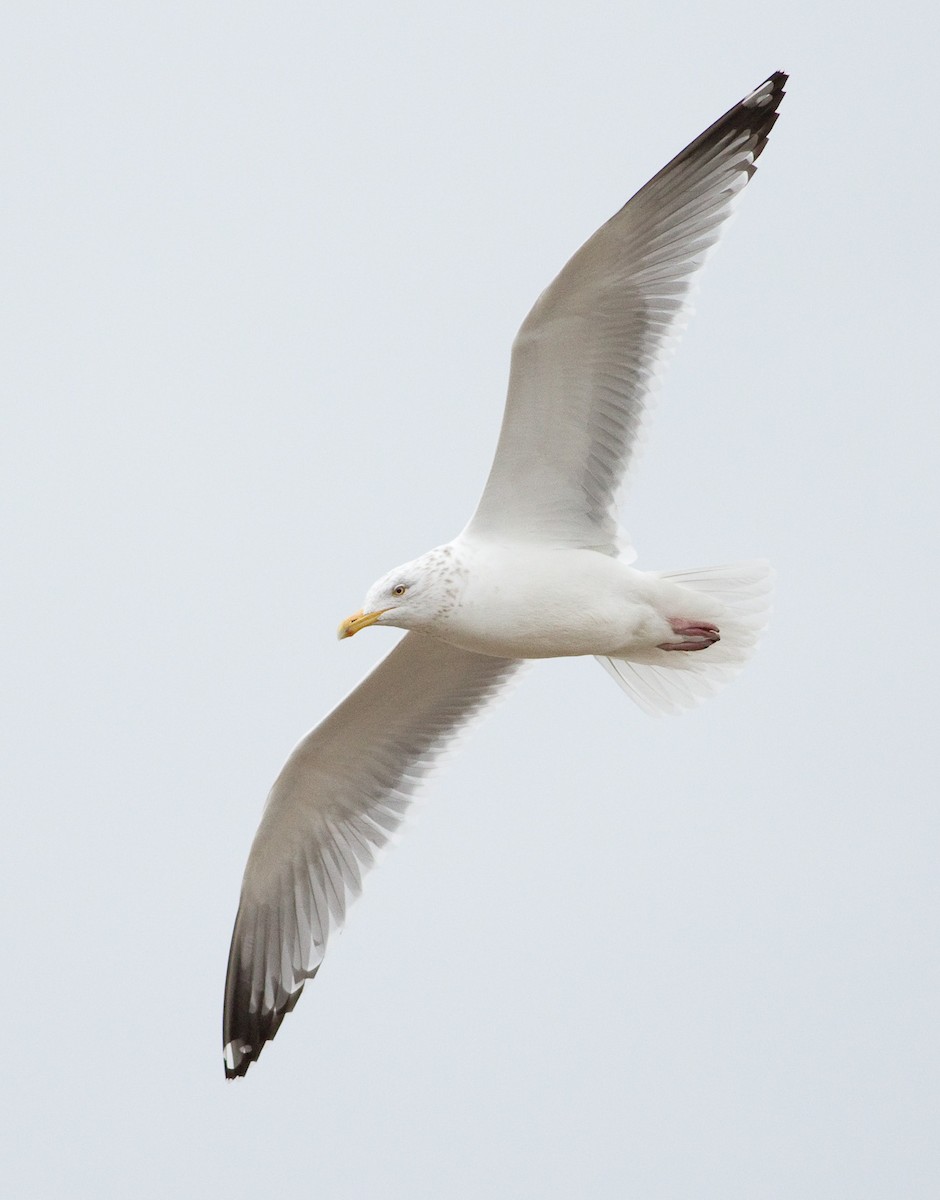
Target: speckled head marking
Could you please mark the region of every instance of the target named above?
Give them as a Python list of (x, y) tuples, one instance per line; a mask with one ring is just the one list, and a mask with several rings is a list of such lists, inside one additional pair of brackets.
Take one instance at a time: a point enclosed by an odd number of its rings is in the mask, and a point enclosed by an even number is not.
[(361, 610), (342, 622), (337, 633), (341, 639), (352, 635), (369, 625), (380, 624), (402, 628), (432, 630), (447, 620), (459, 602), (468, 570), (453, 545), (449, 544), (435, 548), (416, 559), (395, 568), (379, 579), (369, 590)]

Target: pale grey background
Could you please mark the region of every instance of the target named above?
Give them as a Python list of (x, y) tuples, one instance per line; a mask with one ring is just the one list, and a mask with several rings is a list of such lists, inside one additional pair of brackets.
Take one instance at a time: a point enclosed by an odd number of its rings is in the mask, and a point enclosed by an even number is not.
[[(936, 20), (926, 5), (527, 3), (37, 3), (7, 5), (0, 32), (3, 283), (3, 804), (2, 1171), (5, 1195), (28, 1198), (316, 1196), (329, 1200), (925, 1198), (939, 1195), (936, 616)], [(584, 238), (693, 136), (778, 66), (793, 78), (763, 164), (706, 276), (695, 317), (673, 365), (625, 519), (649, 568), (769, 555), (780, 572), (775, 622), (754, 664), (733, 687), (690, 716), (646, 719), (592, 661), (540, 664), (439, 771), (399, 843), (373, 875), (318, 979), (245, 1081), (223, 1083), (220, 1040), (221, 986), (241, 872), (266, 790), (291, 746), (395, 640), (379, 630), (338, 645), (334, 627), (387, 567), (455, 534), (474, 507), (496, 439), (512, 335), (536, 295)]]

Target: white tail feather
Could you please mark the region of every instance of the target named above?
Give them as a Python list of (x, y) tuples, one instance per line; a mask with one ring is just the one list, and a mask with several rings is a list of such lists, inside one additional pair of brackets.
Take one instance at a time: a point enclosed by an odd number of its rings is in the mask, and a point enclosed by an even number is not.
[(700, 651), (652, 651), (644, 662), (598, 656), (598, 660), (638, 705), (652, 715), (675, 713), (696, 705), (715, 693), (735, 676), (750, 658), (769, 619), (773, 572), (767, 561), (757, 560), (716, 567), (657, 573), (659, 578), (708, 598), (713, 605), (711, 618), (720, 628), (720, 641)]

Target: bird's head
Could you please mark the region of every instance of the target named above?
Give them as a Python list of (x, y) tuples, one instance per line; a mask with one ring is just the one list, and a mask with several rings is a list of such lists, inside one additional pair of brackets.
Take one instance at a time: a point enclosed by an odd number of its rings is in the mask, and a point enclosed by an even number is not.
[(361, 609), (343, 621), (338, 630), (338, 638), (344, 639), (371, 625), (384, 625), (406, 629), (428, 629), (443, 621), (457, 602), (462, 573), (456, 566), (452, 547), (446, 546), (433, 550), (410, 562), (397, 567), (371, 585)]

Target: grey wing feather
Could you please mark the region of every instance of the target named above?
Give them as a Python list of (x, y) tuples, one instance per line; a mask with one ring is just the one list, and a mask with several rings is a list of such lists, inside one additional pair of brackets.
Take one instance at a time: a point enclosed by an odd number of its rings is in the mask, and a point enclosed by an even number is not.
[(227, 1077), (243, 1076), (299, 998), (304, 983), (319, 970), (330, 931), (342, 923), (348, 903), (360, 892), (362, 875), (400, 823), (415, 787), (445, 746), (506, 681), (518, 665), (516, 661), (471, 653), (410, 632), (364, 681), (295, 748), (271, 790), (246, 868), (230, 951), (225, 993), (223, 1041)]
[(496, 455), (481, 501), (465, 533), (469, 536), (515, 538), (617, 553), (616, 499), (637, 445), (652, 390), (668, 350), (683, 326), (691, 286), (732, 207), (734, 198), (749, 179), (776, 118), (787, 76), (778, 71), (730, 110), (659, 172), (573, 256), (534, 306), (521, 327), (513, 347), (508, 397)]

